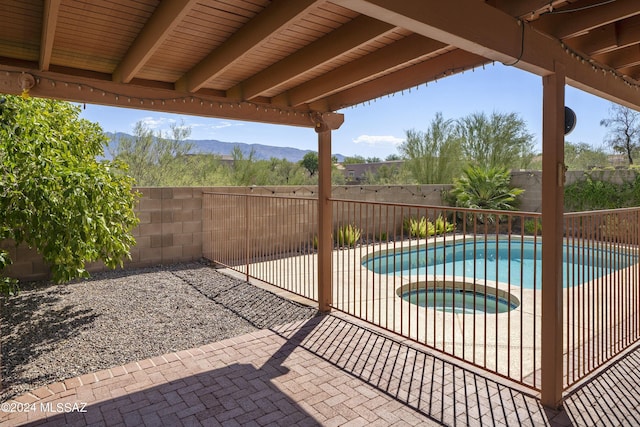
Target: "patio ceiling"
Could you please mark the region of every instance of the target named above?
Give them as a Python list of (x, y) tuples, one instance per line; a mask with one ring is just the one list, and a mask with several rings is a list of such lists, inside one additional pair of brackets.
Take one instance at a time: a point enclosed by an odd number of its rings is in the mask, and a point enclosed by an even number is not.
[(342, 124), (340, 109), (497, 61), (545, 76), (554, 72), (557, 63), (564, 64), (568, 84), (638, 110), (640, 106), (640, 3), (636, 0), (458, 0), (454, 1), (392, 0), (0, 0), (0, 92), (17, 93), (29, 87), (31, 95), (91, 103), (215, 117), (314, 127), (319, 118), (332, 129)]

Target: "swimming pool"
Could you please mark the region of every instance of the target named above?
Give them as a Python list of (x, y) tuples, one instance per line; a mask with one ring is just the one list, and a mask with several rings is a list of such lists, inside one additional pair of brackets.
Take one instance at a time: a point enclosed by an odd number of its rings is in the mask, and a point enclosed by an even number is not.
[[(469, 280), (482, 279), (506, 283), (528, 289), (540, 289), (542, 278), (542, 241), (516, 239), (484, 240), (479, 239), (433, 245), (407, 250), (400, 250), (392, 253), (382, 251), (364, 259), (362, 263), (367, 269), (379, 274), (452, 276), (464, 277)], [(574, 284), (582, 284), (631, 265), (637, 262), (637, 255), (626, 255), (612, 258), (607, 250), (594, 247), (572, 247), (565, 244), (563, 252), (563, 286), (567, 287)]]

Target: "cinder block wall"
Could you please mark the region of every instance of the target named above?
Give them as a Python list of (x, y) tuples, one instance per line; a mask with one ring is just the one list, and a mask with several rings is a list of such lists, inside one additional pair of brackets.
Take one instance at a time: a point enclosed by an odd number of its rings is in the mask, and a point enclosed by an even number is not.
[[(202, 198), (203, 188), (186, 188), (136, 188), (141, 194), (136, 211), (141, 223), (132, 231), (137, 243), (131, 250), (131, 260), (125, 262), (125, 268), (141, 267), (197, 260), (202, 257)], [(34, 250), (22, 245), (16, 248), (13, 242), (3, 241), (0, 246), (9, 250), (14, 264), (7, 270), (7, 275), (26, 281), (48, 279), (50, 271), (40, 255)], [(87, 266), (89, 272), (101, 271), (107, 268), (101, 263), (92, 263)]]
[[(314, 186), (296, 187), (277, 186), (279, 187), (190, 187), (168, 188), (137, 188), (141, 195), (136, 211), (141, 223), (133, 232), (137, 243), (131, 250), (132, 260), (125, 262), (125, 268), (141, 267), (197, 260), (203, 256), (203, 191), (226, 192), (240, 194), (258, 194), (312, 197), (318, 194)], [(337, 186), (333, 188), (333, 198), (438, 206), (442, 204), (442, 191), (450, 188), (449, 185), (404, 185), (400, 186)], [(14, 264), (8, 269), (7, 274), (24, 281), (45, 279), (49, 277), (49, 268), (36, 251), (23, 246), (16, 247), (11, 241), (0, 242), (0, 246), (10, 251)], [(515, 172), (513, 185), (526, 189), (522, 210), (540, 212), (540, 175), (536, 172)], [(88, 265), (88, 271), (99, 271), (106, 268), (100, 262)]]
[(131, 261), (127, 262), (128, 267), (144, 267), (154, 265), (196, 260), (202, 257), (202, 188), (185, 187), (183, 188), (137, 188), (141, 195), (137, 209), (137, 214), (140, 220), (140, 225), (132, 231), (137, 243), (131, 250)]

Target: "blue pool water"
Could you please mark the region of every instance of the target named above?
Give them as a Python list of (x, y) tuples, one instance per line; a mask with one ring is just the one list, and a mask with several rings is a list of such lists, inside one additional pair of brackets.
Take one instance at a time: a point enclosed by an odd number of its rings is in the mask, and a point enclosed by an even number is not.
[[(363, 265), (370, 270), (379, 274), (456, 276), (471, 279), (484, 279), (506, 283), (528, 289), (540, 289), (542, 273), (542, 243), (526, 240), (512, 239), (510, 245), (508, 240), (488, 240), (467, 241), (460, 243), (450, 243), (445, 246), (433, 245), (426, 248), (401, 251), (389, 254), (376, 255), (363, 261)], [(565, 246), (563, 252), (564, 288), (570, 283), (582, 284), (631, 265), (637, 262), (637, 256), (629, 256), (611, 257), (607, 251), (599, 248), (572, 248)]]
[(518, 307), (518, 303), (510, 302), (504, 298), (478, 292), (460, 289), (420, 289), (402, 293), (402, 298), (409, 303), (416, 304), (421, 307), (431, 308), (440, 311), (446, 312), (470, 314), (485, 313), (492, 314), (503, 313)]

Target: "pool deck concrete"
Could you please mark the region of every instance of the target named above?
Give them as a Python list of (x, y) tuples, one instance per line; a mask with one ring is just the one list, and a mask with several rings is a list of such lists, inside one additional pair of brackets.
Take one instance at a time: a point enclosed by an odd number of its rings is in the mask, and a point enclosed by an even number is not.
[[(135, 362), (41, 387), (4, 404), (0, 413), (0, 426), (141, 426), (253, 426), (276, 425), (336, 426), (445, 425), (472, 426), (545, 426), (636, 425), (640, 424), (640, 348), (636, 347), (623, 358), (567, 397), (562, 411), (544, 408), (535, 396), (487, 373), (388, 335), (383, 331), (339, 314), (331, 314), (237, 337), (195, 348)], [(9, 412), (20, 408), (27, 412)]]

